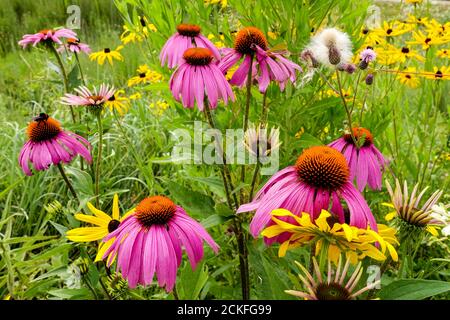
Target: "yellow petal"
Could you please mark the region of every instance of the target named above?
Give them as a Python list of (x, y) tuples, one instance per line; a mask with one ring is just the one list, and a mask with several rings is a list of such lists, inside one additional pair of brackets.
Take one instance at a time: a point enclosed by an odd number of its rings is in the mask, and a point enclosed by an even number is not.
[(111, 219), (111, 218), (108, 217), (108, 219), (102, 219), (98, 217), (82, 214), (75, 214), (75, 218), (80, 221), (86, 222), (100, 227), (104, 227), (107, 226)]
[(95, 262), (101, 261), (103, 260), (102, 258), (105, 253), (111, 246), (114, 242), (115, 238), (113, 238), (105, 242), (100, 242), (98, 248), (98, 252), (94, 261)]
[(398, 255), (395, 249), (391, 244), (388, 243), (386, 244), (391, 257), (392, 257), (393, 261), (397, 262), (398, 260)]
[(289, 245), (290, 241), (288, 240), (284, 242), (280, 245), (278, 253), (279, 258), (280, 257), (284, 257), (286, 254), (287, 250), (289, 247)]
[(338, 247), (334, 245), (330, 245), (328, 248), (328, 257), (331, 261), (337, 265), (339, 259), (340, 253), (341, 253), (339, 248)]
[(112, 217), (113, 219), (118, 220), (119, 220), (119, 206), (118, 195), (116, 194), (114, 194), (113, 200)]
[(104, 221), (108, 220), (108, 223), (111, 219), (111, 217), (104, 212), (96, 208), (89, 202), (88, 201), (87, 205), (90, 211), (96, 216), (101, 219), (106, 220)]
[(330, 230), (330, 227), (326, 219), (332, 215), (328, 212), (324, 210), (322, 210), (319, 216), (315, 221), (315, 223), (319, 228), (321, 231), (325, 231), (326, 232)]
[(435, 227), (428, 225), (426, 228), (427, 231), (431, 234), (436, 237), (438, 236), (438, 233)]
[(277, 225), (273, 225), (268, 227), (261, 232), (261, 235), (265, 237), (270, 238), (277, 236), (282, 233), (286, 231), (286, 230)]
[(394, 211), (392, 212), (391, 212), (387, 214), (386, 213), (385, 220), (387, 221), (391, 221), (397, 214), (398, 213)]
[(104, 238), (108, 233), (107, 229), (98, 227), (94, 227), (92, 228), (86, 227), (88, 228), (78, 228), (67, 231), (66, 236), (69, 240), (76, 242), (89, 242), (99, 240)]
[(343, 224), (341, 225), (347, 240), (347, 241), (351, 242), (353, 238), (353, 232), (350, 226), (346, 224)]
[(277, 209), (276, 209), (271, 212), (272, 215), (275, 216), (294, 216), (294, 214), (288, 210), (281, 208)]

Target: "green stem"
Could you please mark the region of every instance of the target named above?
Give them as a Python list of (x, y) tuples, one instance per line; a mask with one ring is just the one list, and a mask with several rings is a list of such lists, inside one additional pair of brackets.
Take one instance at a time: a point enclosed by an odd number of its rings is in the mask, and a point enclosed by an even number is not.
[(75, 199), (79, 202), (79, 199), (75, 191), (66, 174), (61, 164), (62, 163), (58, 163), (57, 167), (58, 167), (60, 173), (63, 178), (63, 179), (68, 187), (68, 188), (72, 194)]
[(343, 102), (344, 107), (347, 115), (348, 124), (348, 128), (354, 144), (356, 146), (358, 145), (355, 137), (353, 133), (352, 126), (352, 117), (351, 112), (348, 107), (347, 103), (343, 94), (342, 87), (341, 79), (340, 78), (339, 72), (336, 68), (336, 74), (338, 85), (339, 94)]
[(74, 52), (77, 63), (79, 70), (82, 82), (85, 87), (86, 85), (86, 83), (84, 75), (82, 69), (81, 65), (77, 52)]
[[(49, 44), (48, 46), (55, 56), (61, 71), (63, 77), (63, 81), (65, 90), (65, 93), (69, 93), (70, 90), (69, 87), (68, 79), (67, 74), (60, 56), (53, 44)], [(70, 108), (72, 119), (75, 124), (76, 122), (75, 113), (72, 106), (69, 106)]]
[(97, 115), (98, 132), (99, 136), (98, 146), (98, 150), (96, 162), (95, 181), (95, 188), (96, 200), (97, 208), (101, 207), (100, 206), (99, 198), (100, 190), (99, 191), (100, 170), (102, 153), (103, 135), (103, 129), (101, 116), (101, 112), (99, 111)]

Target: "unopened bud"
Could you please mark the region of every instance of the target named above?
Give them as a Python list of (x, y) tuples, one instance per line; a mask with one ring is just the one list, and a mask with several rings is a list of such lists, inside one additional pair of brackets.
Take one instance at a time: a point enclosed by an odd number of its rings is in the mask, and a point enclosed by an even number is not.
[(341, 59), (339, 51), (334, 45), (330, 45), (329, 50), (329, 62), (333, 65), (337, 65), (340, 63)]
[(370, 73), (366, 76), (365, 81), (367, 85), (372, 85), (374, 80), (374, 75)]

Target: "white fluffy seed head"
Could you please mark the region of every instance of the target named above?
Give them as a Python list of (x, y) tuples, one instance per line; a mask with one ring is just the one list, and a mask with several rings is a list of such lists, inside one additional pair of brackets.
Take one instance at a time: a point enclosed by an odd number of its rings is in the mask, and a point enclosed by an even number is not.
[[(349, 63), (353, 55), (352, 50), (352, 42), (347, 34), (334, 28), (326, 28), (321, 31), (312, 38), (310, 43), (307, 47), (317, 61), (326, 66), (333, 68), (337, 65), (341, 65)], [(338, 53), (338, 61), (336, 64), (336, 59), (330, 58), (336, 55)]]

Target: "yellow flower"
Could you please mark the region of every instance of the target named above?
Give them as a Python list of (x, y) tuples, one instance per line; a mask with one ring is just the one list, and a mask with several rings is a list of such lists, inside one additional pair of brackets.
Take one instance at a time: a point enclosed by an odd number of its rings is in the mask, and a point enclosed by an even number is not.
[(104, 50), (93, 53), (89, 55), (90, 60), (93, 61), (97, 60), (98, 64), (103, 65), (106, 59), (107, 59), (110, 65), (113, 65), (113, 59), (120, 61), (124, 60), (123, 56), (121, 55), (119, 51), (123, 49), (123, 46), (119, 46), (115, 49), (117, 50), (112, 50), (109, 48), (105, 48)]
[(364, 39), (364, 43), (362, 47), (361, 46), (361, 50), (363, 50), (368, 46), (372, 46), (379, 45), (383, 43), (384, 43), (384, 39), (381, 37), (379, 33), (375, 32), (375, 30), (372, 30), (367, 27), (363, 26), (360, 31), (359, 36), (360, 39)]
[(425, 35), (420, 31), (416, 31), (418, 32), (413, 32), (413, 35), (414, 41), (410, 41), (406, 43), (411, 44), (422, 45), (422, 48), (425, 50), (429, 49), (432, 45), (439, 45), (447, 42), (440, 38), (431, 34)]
[(450, 49), (441, 49), (436, 53), (437, 57), (442, 58), (450, 58)]
[(383, 48), (376, 48), (375, 50), (377, 54), (377, 61), (381, 64), (386, 65), (390, 65), (399, 62), (403, 63), (410, 59), (414, 59), (421, 62), (425, 62), (425, 58), (416, 51), (406, 46), (399, 48), (389, 44), (388, 44)]
[(406, 85), (411, 88), (416, 88), (418, 87), (420, 83), (419, 79), (416, 74), (416, 68), (414, 67), (409, 67), (403, 71), (399, 71), (397, 75), (397, 77), (402, 84)]
[[(88, 209), (95, 215), (75, 214), (75, 218), (81, 221), (94, 225), (94, 227), (83, 227), (77, 228), (67, 231), (66, 235), (69, 240), (76, 242), (89, 242), (101, 240), (107, 235), (118, 228), (121, 221), (134, 212), (134, 209), (129, 211), (122, 217), (120, 217), (118, 196), (115, 194), (113, 199), (112, 216), (110, 216), (104, 212), (96, 208), (89, 202), (87, 203)], [(103, 255), (115, 240), (111, 238), (109, 241), (105, 242), (100, 241), (98, 248), (98, 252), (95, 261), (101, 261)], [(113, 259), (116, 257), (108, 257), (108, 259)]]
[(406, 3), (417, 5), (418, 4), (420, 4), (424, 1), (422, 0), (405, 0)]
[(408, 24), (397, 21), (390, 22), (384, 21), (382, 27), (374, 30), (375, 33), (380, 36), (385, 37), (393, 37), (398, 36), (411, 31), (412, 30), (412, 26), (408, 25)]
[(426, 30), (430, 36), (431, 35), (434, 37), (440, 38), (441, 41), (445, 42), (449, 42), (450, 40), (450, 22), (443, 24), (440, 23), (434, 19), (432, 19), (432, 20), (426, 23), (425, 22)]
[(204, 0), (204, 4), (206, 5), (215, 4), (220, 4), (222, 8), (225, 8), (227, 5), (227, 0)]
[(125, 92), (124, 90), (117, 90), (114, 94), (105, 104), (110, 110), (112, 113), (115, 109), (120, 115), (122, 115), (128, 111), (129, 105), (129, 98), (128, 98), (124, 96)]
[(219, 35), (219, 39), (221, 40), (215, 41), (216, 37), (214, 34), (211, 33), (207, 36), (209, 40), (213, 41), (214, 41), (214, 44), (217, 48), (221, 48), (225, 47), (225, 46), (224, 42), (223, 42), (225, 38), (223, 34), (221, 32)]
[[(347, 102), (352, 101), (353, 101), (352, 93), (351, 89), (344, 89), (343, 87), (342, 92), (342, 93), (344, 97)], [(325, 91), (325, 95), (328, 97), (340, 97), (340, 94), (334, 90), (332, 89), (327, 89), (329, 90)]]
[(162, 79), (162, 75), (159, 73), (155, 71), (149, 69), (149, 68), (146, 64), (144, 65), (139, 66), (137, 70), (138, 76), (133, 77), (128, 80), (128, 86), (130, 87), (138, 84), (145, 83), (153, 83), (160, 82)]
[(279, 37), (279, 33), (278, 32), (274, 32), (270, 31), (266, 34), (270, 37), (268, 38), (272, 38), (270, 39), (275, 40)]
[(137, 93), (130, 95), (129, 98), (131, 100), (138, 100), (142, 98), (142, 97), (141, 93), (137, 92)]
[[(274, 237), (286, 232), (291, 234), (289, 239), (282, 243), (279, 248), (279, 257), (285, 256), (287, 250), (313, 243), (315, 244), (315, 255), (318, 255), (322, 249), (326, 251), (329, 259), (336, 263), (341, 253), (343, 253), (355, 263), (359, 260), (367, 256), (380, 261), (387, 259), (384, 253), (388, 250), (392, 257), (396, 262), (397, 256), (395, 250), (391, 244), (392, 239), (390, 238), (395, 231), (385, 229), (388, 227), (383, 226), (384, 234), (389, 236), (390, 246), (388, 247), (386, 240), (378, 233), (369, 228), (365, 229), (361, 229), (344, 223), (342, 224), (335, 222), (331, 227), (329, 223), (335, 218), (328, 211), (322, 210), (318, 218), (313, 221), (312, 217), (307, 213), (302, 213), (301, 217), (297, 216), (285, 209), (277, 209), (272, 212), (272, 219), (276, 224), (265, 228), (260, 234), (268, 238)], [(286, 222), (277, 217), (288, 218), (292, 218), (296, 223)], [(381, 251), (374, 245), (380, 243)]]
[(225, 76), (228, 81), (231, 80), (232, 77), (235, 72), (238, 68), (238, 65), (235, 65), (229, 69), (228, 70), (225, 75)]
[(138, 21), (135, 22), (132, 28), (130, 28), (126, 25), (123, 26), (124, 32), (120, 35), (121, 40), (124, 44), (128, 44), (130, 42), (137, 42), (135, 41), (141, 42), (147, 37), (150, 32), (156, 32), (157, 29), (154, 24), (149, 23), (148, 19), (145, 17), (138, 17)]
[(449, 80), (450, 78), (450, 67), (444, 66), (440, 67), (433, 67), (433, 73), (427, 73), (423, 76), (428, 79), (439, 80)]
[(407, 20), (406, 18), (406, 22), (410, 24), (421, 25), (426, 26), (429, 22), (428, 17), (417, 17), (411, 14), (409, 14)]
[(150, 105), (150, 107), (155, 115), (161, 116), (164, 112), (169, 106), (170, 105), (166, 102), (162, 100), (157, 100), (159, 101), (153, 102)]

